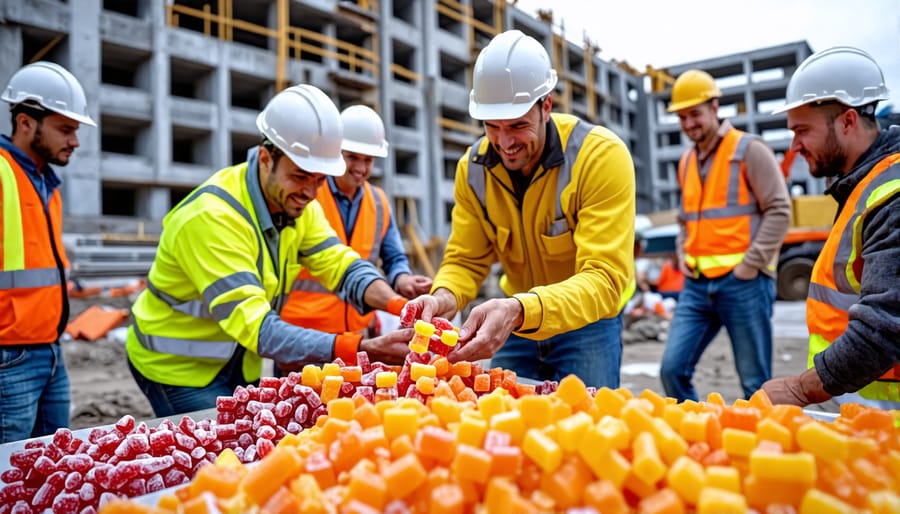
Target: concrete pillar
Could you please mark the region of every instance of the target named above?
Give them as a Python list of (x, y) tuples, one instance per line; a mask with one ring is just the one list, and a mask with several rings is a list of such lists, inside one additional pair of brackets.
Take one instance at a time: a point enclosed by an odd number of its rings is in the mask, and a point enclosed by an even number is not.
[(80, 147), (74, 152), (69, 164), (62, 172), (63, 177), (64, 213), (74, 216), (97, 216), (101, 214), (100, 146), (102, 125), (100, 118), (101, 67), (99, 25), (102, 4), (101, 0), (71, 0), (69, 4), (70, 8), (70, 30), (65, 54), (68, 63), (64, 64), (76, 76), (83, 87), (92, 119), (99, 125), (95, 128), (83, 125), (78, 131)]
[(418, 166), (421, 171), (420, 178), (423, 183), (422, 191), (427, 191), (420, 210), (422, 218), (418, 221), (426, 234), (442, 234), (443, 204), (439, 190), (442, 184), (444, 166), (441, 134), (442, 130), (435, 121), (440, 117), (440, 108), (437, 101), (437, 82), (440, 78), (440, 52), (433, 28), (438, 26), (436, 9), (431, 5), (421, 9), (422, 22), (420, 26), (422, 41), (414, 61), (417, 65), (423, 81), (419, 90), (423, 93), (424, 107), (418, 114), (418, 126), (423, 127), (424, 143), (430, 151), (418, 153)]
[(136, 200), (135, 213), (137, 218), (144, 219), (158, 220), (163, 218), (171, 208), (169, 189), (164, 187), (143, 187), (136, 190)]
[[(392, 79), (390, 66), (393, 58), (392, 53), (392, 45), (389, 28), (392, 20), (393, 0), (381, 0), (379, 4), (379, 26), (374, 37), (378, 37), (379, 59), (379, 73), (378, 94), (381, 107), (381, 115), (385, 125), (386, 137), (388, 141), (392, 141), (394, 113), (394, 108), (390, 93), (389, 85)], [(382, 159), (383, 171), (382, 186), (389, 197), (395, 198), (394, 179), (396, 175), (396, 166), (392, 148), (387, 159)]]
[(153, 119), (150, 130), (150, 134), (146, 141), (147, 146), (143, 149), (141, 153), (148, 156), (154, 164), (154, 173), (156, 177), (164, 176), (167, 168), (171, 165), (172, 157), (172, 131), (170, 113), (170, 75), (169, 56), (166, 45), (168, 30), (165, 17), (165, 10), (161, 6), (151, 10), (152, 32), (152, 55), (149, 65), (149, 90), (151, 95)]
[[(21, 28), (13, 25), (0, 25), (0, 48), (4, 48), (0, 55), (0, 87), (5, 88), (11, 77), (22, 65), (22, 54), (23, 50)], [(0, 124), (0, 134), (10, 135), (11, 131), (11, 121), (7, 111), (8, 104), (4, 102), (1, 107)]]
[(212, 84), (212, 95), (211, 100), (216, 108), (216, 126), (211, 135), (211, 163), (215, 171), (232, 164), (231, 133), (230, 118), (229, 114), (231, 109), (230, 66), (230, 46), (222, 41), (216, 41), (216, 47), (220, 55), (217, 68), (213, 71)]

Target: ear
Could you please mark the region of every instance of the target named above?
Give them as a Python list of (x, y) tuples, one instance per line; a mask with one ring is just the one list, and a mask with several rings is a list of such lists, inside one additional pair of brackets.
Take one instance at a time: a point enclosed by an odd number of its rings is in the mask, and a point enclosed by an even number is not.
[(26, 114), (20, 112), (15, 118), (16, 128), (21, 131), (26, 133), (30, 133), (33, 129), (35, 125), (36, 121), (32, 118)]
[(552, 110), (553, 103), (551, 94), (547, 94), (545, 102), (544, 100), (541, 110), (542, 114), (542, 118), (545, 123), (549, 121)]
[(845, 133), (849, 132), (852, 129), (859, 125), (860, 121), (859, 118), (859, 114), (856, 110), (852, 108), (847, 108), (840, 116), (841, 129)]
[(257, 149), (258, 151), (258, 161), (260, 166), (265, 165), (267, 170), (270, 167), (272, 159), (271, 160), (271, 155), (262, 145), (258, 145)]

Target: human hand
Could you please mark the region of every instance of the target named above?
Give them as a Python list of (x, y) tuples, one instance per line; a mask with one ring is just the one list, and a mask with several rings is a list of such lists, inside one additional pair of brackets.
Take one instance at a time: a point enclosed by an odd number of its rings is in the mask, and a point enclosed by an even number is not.
[(678, 260), (678, 267), (682, 274), (686, 277), (694, 277), (694, 271), (688, 267), (684, 259), (680, 258)]
[(758, 269), (746, 264), (743, 261), (734, 268), (732, 272), (737, 279), (744, 280), (752, 280), (756, 278), (759, 273)]
[(522, 324), (524, 316), (522, 304), (514, 298), (491, 299), (474, 308), (461, 328), (458, 347), (447, 356), (452, 362), (463, 361), (473, 361), (490, 358), (501, 348), (511, 333)]
[(416, 308), (418, 314), (417, 319), (421, 319), (429, 323), (434, 316), (450, 319), (457, 313), (456, 297), (446, 289), (439, 289), (431, 295), (427, 294), (416, 297), (408, 302), (410, 308)]
[(374, 338), (363, 339), (359, 345), (359, 350), (367, 353), (371, 362), (379, 361), (388, 364), (402, 364), (409, 350), (408, 344), (414, 334), (414, 329), (409, 328), (395, 330)]
[(771, 379), (764, 383), (761, 388), (768, 396), (772, 404), (782, 404), (797, 405), (803, 407), (811, 404), (824, 402), (832, 397), (826, 392), (820, 378), (813, 367), (798, 375)]
[(395, 287), (395, 291), (399, 294), (409, 299), (412, 299), (419, 295), (428, 293), (432, 285), (432, 279), (421, 275), (404, 274), (397, 276)]

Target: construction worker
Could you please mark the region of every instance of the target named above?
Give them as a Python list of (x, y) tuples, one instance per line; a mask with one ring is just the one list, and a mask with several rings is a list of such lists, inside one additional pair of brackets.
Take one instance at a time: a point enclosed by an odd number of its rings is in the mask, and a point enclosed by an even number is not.
[(900, 409), (900, 238), (900, 126), (880, 130), (875, 118), (876, 103), (889, 98), (882, 71), (872, 57), (857, 48), (835, 47), (811, 55), (797, 69), (787, 86), (786, 105), (776, 112), (787, 112), (787, 127), (794, 132), (791, 148), (807, 160), (811, 176), (835, 179), (826, 192), (836, 200), (839, 207), (832, 230), (813, 268), (806, 306), (809, 335), (809, 369), (802, 374), (769, 380), (762, 386), (773, 402), (805, 405), (822, 402), (834, 397), (839, 403), (858, 402), (889, 409)]
[(62, 242), (62, 210), (59, 178), (50, 165), (66, 166), (79, 143), (77, 132), (82, 124), (97, 127), (88, 113), (86, 98), (81, 83), (68, 71), (55, 63), (40, 61), (21, 68), (12, 76), (2, 96), (11, 106), (12, 135), (0, 138), (0, 290), (0, 443), (52, 434), (59, 428), (69, 426), (70, 397), (69, 382), (59, 342), (69, 317), (66, 274), (69, 264)]
[(131, 372), (159, 417), (213, 407), (218, 395), (231, 395), (236, 386), (258, 381), (264, 356), (285, 366), (298, 367), (307, 362), (326, 362), (338, 357), (353, 365), (357, 351), (366, 351), (371, 359), (388, 363), (402, 363), (413, 332), (405, 330), (366, 340), (357, 334), (334, 335), (285, 323), (278, 314), (295, 278), (305, 266), (327, 289), (336, 291), (362, 311), (373, 307), (398, 312), (406, 300), (394, 293), (375, 267), (337, 239), (314, 196), (327, 175), (343, 175), (346, 166), (340, 154), (342, 135), (340, 115), (332, 101), (318, 88), (301, 84), (278, 93), (259, 115), (256, 122), (264, 141), (247, 162), (218, 171), (167, 214), (156, 257), (148, 276), (148, 287), (133, 304), (134, 323), (129, 328), (126, 346)]
[[(367, 182), (373, 171), (375, 158), (385, 158), (389, 153), (382, 119), (375, 111), (365, 105), (354, 105), (342, 111), (343, 132), (342, 153), (347, 172), (338, 176), (328, 176), (325, 183), (318, 190), (317, 198), (330, 224), (344, 245), (348, 245), (375, 266), (380, 259), (387, 280), (398, 294), (409, 299), (428, 292), (432, 283), (430, 278), (412, 274), (387, 196), (382, 189)], [(324, 287), (311, 274), (307, 268), (300, 273), (281, 312), (282, 319), (296, 325), (335, 334), (350, 333), (366, 333), (374, 324), (374, 311), (363, 314)]]
[(634, 166), (626, 145), (612, 132), (569, 115), (552, 113), (552, 96), (558, 77), (542, 44), (515, 29), (495, 36), (476, 58), (469, 108), (470, 116), (483, 122), (485, 133), (459, 160), (456, 173), (451, 235), (431, 293), (414, 300), (426, 322), (433, 316), (451, 317), (474, 299), (493, 262), (499, 260), (503, 270), (499, 285), (509, 297), (488, 300), (474, 308), (460, 329), (460, 347), (450, 354), (455, 361), (492, 358), (491, 365), (512, 370), (524, 378), (559, 380), (572, 373), (591, 386), (618, 386), (621, 357), (622, 309), (634, 285), (633, 255), (635, 207)]
[(729, 335), (743, 392), (748, 397), (772, 376), (772, 330), (771, 319), (775, 297), (775, 276), (778, 252), (790, 222), (790, 204), (785, 182), (773, 152), (761, 139), (734, 128), (729, 121), (718, 118), (720, 91), (710, 74), (700, 70), (687, 70), (676, 79), (668, 112), (677, 113), (682, 131), (695, 144), (684, 152), (678, 165), (678, 179), (682, 192), (679, 216), (680, 232), (677, 239), (679, 265), (686, 278), (678, 299), (662, 359), (660, 375), (666, 394), (680, 401), (698, 398), (690, 379), (703, 353), (724, 325)]

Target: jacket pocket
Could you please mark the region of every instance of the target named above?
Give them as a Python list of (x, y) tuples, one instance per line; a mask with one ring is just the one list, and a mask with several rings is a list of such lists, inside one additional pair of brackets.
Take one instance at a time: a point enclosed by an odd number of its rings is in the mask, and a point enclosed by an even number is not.
[(524, 251), (519, 242), (512, 235), (510, 229), (501, 226), (497, 226), (497, 250), (501, 260), (505, 260), (516, 263), (524, 263)]
[(542, 251), (547, 259), (560, 261), (565, 260), (574, 260), (576, 253), (576, 249), (573, 237), (573, 233), (570, 229), (560, 234), (554, 235), (541, 234)]

